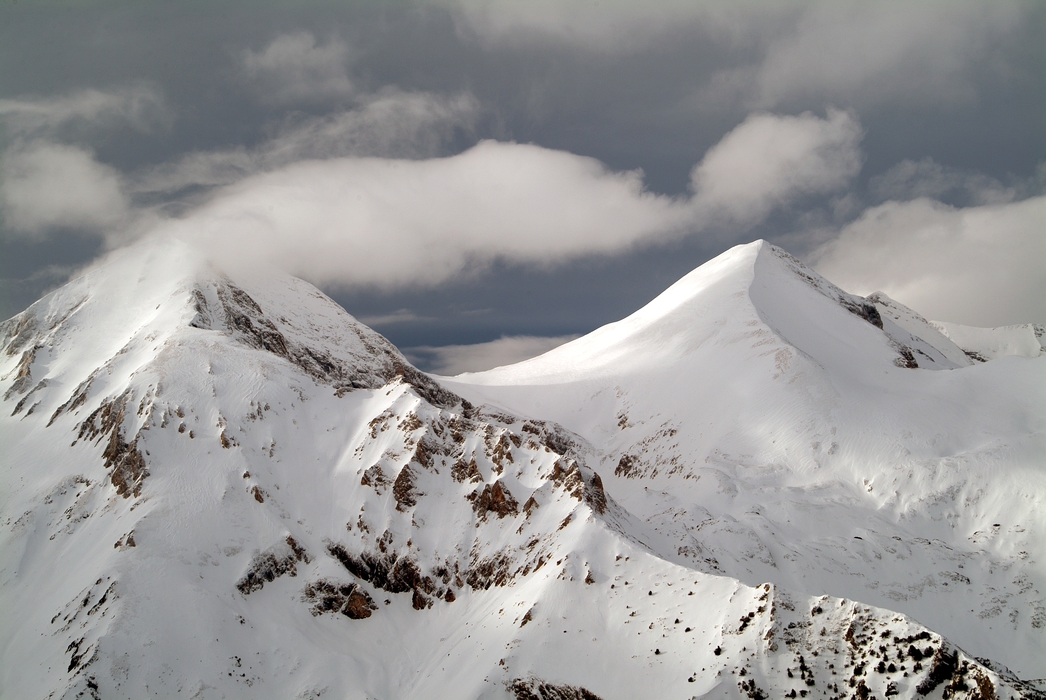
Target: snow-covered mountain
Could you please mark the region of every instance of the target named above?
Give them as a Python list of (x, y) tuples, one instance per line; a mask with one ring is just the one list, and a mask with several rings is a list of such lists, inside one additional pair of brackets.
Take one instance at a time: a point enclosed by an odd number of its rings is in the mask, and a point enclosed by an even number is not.
[(1041, 697), (1036, 684), (1017, 680), (1046, 676), (1043, 541), (1046, 357), (1028, 344), (1042, 329), (988, 333), (931, 323), (888, 298), (848, 296), (766, 243), (737, 248), (698, 269), (630, 318), (520, 365), (438, 382), (414, 369), (393, 346), (304, 282), (280, 274), (223, 273), (182, 243), (150, 241), (127, 250), (0, 325), (3, 460), (0, 488), (0, 697), (514, 698)]

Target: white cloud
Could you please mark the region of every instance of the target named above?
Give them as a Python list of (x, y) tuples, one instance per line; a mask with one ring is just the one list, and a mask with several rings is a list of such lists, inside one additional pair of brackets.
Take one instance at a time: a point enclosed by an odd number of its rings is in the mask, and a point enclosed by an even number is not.
[(766, 114), (751, 115), (706, 153), (701, 163), (692, 170), (691, 179), (697, 207), (733, 222), (756, 223), (764, 219), (772, 209), (800, 196), (834, 191), (843, 187), (860, 170), (861, 158), (859, 147), (862, 131), (857, 119), (849, 113), (830, 109), (825, 120), (808, 112), (795, 117)]
[(580, 256), (621, 253), (635, 246), (662, 242), (717, 225), (731, 228), (735, 236), (794, 198), (840, 188), (859, 166), (860, 127), (850, 114), (832, 111), (825, 120), (806, 113), (797, 117), (758, 115), (746, 120), (720, 142), (694, 170), (692, 197), (668, 197), (645, 190), (641, 171), (615, 172), (594, 159), (532, 145), (486, 141), (454, 157), (413, 160), (351, 157), (299, 162), (249, 177), (216, 191), (211, 200), (182, 218), (162, 224), (163, 231), (200, 241), (226, 259), (267, 261), (321, 283), (383, 287), (437, 284), (500, 261), (551, 265)]
[(211, 202), (166, 228), (183, 236), (198, 239), (228, 258), (257, 256), (318, 281), (386, 287), (435, 284), (498, 259), (520, 262), (548, 263), (583, 254), (620, 252), (640, 241), (682, 227), (688, 218), (684, 202), (645, 192), (639, 172), (611, 172), (594, 159), (528, 145), (487, 141), (453, 157), (415, 161), (369, 158), (350, 158), (300, 162), (271, 173), (254, 176), (222, 190)]
[(129, 207), (120, 176), (115, 170), (96, 161), (90, 152), (76, 147), (45, 142), (35, 142), (27, 146), (8, 151), (0, 162), (0, 209), (7, 227), (18, 234), (37, 235), (52, 227), (66, 227), (74, 229), (95, 231), (119, 225), (127, 219)]
[(1046, 257), (1046, 197), (1038, 196), (1018, 202), (956, 209), (924, 198), (902, 203), (891, 202), (866, 210), (860, 218), (843, 229), (837, 238), (819, 247), (810, 257), (819, 272), (846, 290), (864, 295), (879, 289), (931, 319), (987, 327), (1030, 322), (1046, 323), (1046, 266), (1042, 265)]
[(552, 349), (577, 338), (577, 334), (557, 337), (527, 336), (506, 336), (490, 342), (465, 345), (433, 346), (422, 346), (404, 349), (406, 356), (415, 364), (427, 365), (432, 373), (444, 376), (452, 376), (467, 372), (478, 372), (509, 364), (513, 364), (547, 352)]
[(243, 53), (243, 67), (248, 78), (255, 83), (265, 101), (280, 103), (347, 97), (352, 94), (353, 86), (347, 72), (348, 46), (334, 37), (323, 44), (317, 44), (316, 37), (307, 31), (279, 35), (263, 50), (259, 52), (248, 50)]
[(11, 99), (0, 99), (0, 117), (6, 131), (13, 136), (27, 137), (55, 131), (64, 127), (79, 127), (129, 125), (141, 131), (148, 131), (154, 124), (166, 122), (163, 97), (155, 87), (143, 83), (107, 91), (87, 89), (56, 97), (25, 96)]

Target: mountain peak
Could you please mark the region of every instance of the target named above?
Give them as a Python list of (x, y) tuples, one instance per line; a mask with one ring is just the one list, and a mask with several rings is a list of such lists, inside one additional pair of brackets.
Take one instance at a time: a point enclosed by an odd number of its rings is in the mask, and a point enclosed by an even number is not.
[(319, 697), (648, 697), (735, 695), (792, 697), (850, 679), (858, 696), (927, 696), (943, 684), (959, 700), (968, 681), (1004, 700), (1015, 700), (1027, 686), (956, 647), (955, 643), (1024, 671), (1041, 668), (1040, 595), (1032, 558), (1017, 557), (1042, 541), (1041, 426), (1033, 423), (1027, 379), (1041, 362), (989, 364), (979, 372), (918, 372), (893, 364), (895, 336), (918, 320), (894, 302), (847, 296), (765, 241), (737, 248), (697, 270), (632, 317), (593, 334), (556, 362), (512, 385), (451, 384), (465, 399), (411, 368), (394, 347), (305, 282), (264, 270), (219, 270), (183, 244), (152, 241), (123, 252), (0, 326), (0, 379), (5, 468), (0, 471), (0, 571), (4, 691), (16, 696), (137, 696), (179, 688), (200, 697)]
[(204, 254), (187, 244), (173, 240), (148, 240), (118, 252), (0, 326), (0, 342), (8, 356), (19, 355), (16, 382), (7, 390), (6, 397), (20, 397), (14, 414), (52, 411), (52, 422), (73, 403), (84, 402), (98, 376), (130, 378), (145, 373), (164, 383), (169, 359), (191, 348), (204, 349), (210, 365), (235, 347), (248, 348), (259, 373), (280, 362), (338, 393), (364, 388), (374, 389), (399, 376), (435, 405), (448, 406), (459, 400), (413, 367), (389, 341), (359, 322), (312, 285), (278, 271), (239, 271), (236, 280), (210, 263)]
[(804, 327), (795, 320), (827, 313), (833, 326), (838, 323), (854, 328), (853, 345), (877, 356), (890, 362), (899, 356), (890, 339), (883, 334), (883, 324), (874, 303), (841, 290), (782, 249), (763, 240), (733, 247), (690, 272), (646, 305), (623, 320), (612, 323), (538, 357), (517, 364), (461, 377), (471, 383), (553, 382), (609, 372), (640, 371), (676, 364), (705, 344), (721, 342), (731, 328), (765, 326), (802, 351), (817, 356), (823, 349), (852, 357), (851, 349), (835, 348), (834, 337), (822, 338), (824, 328)]
[[(1041, 456), (1046, 449), (1041, 397), (1043, 359), (1034, 327), (993, 334), (993, 347), (1019, 347), (1026, 358), (984, 363), (971, 357), (922, 316), (883, 295), (857, 296), (843, 291), (776, 246), (761, 242), (734, 248), (693, 271), (636, 313), (529, 361), (443, 381), (470, 402), (498, 404), (515, 413), (554, 420), (600, 447), (607, 494), (650, 526), (648, 544), (706, 572), (719, 572), (753, 585), (768, 579), (789, 588), (853, 597), (907, 613), (985, 656), (993, 654), (1027, 674), (1041, 677), (1044, 639), (1040, 623), (1024, 623), (1024, 611), (1035, 607), (1042, 588), (1012, 589), (1013, 574), (993, 565), (1000, 542), (1014, 540), (1005, 551), (1030, 552), (1046, 528), (1046, 521), (1024, 494), (1043, 485)], [(959, 579), (928, 583), (927, 571), (962, 573)], [(944, 326), (950, 336), (989, 345), (976, 334)], [(1008, 559), (1032, 579), (1034, 564)], [(993, 619), (1009, 615), (1005, 631)]]

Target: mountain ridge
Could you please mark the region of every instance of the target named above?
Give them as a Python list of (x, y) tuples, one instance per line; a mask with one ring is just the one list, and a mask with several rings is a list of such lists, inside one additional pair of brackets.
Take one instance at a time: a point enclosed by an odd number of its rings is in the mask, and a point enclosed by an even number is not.
[[(124, 253), (0, 326), (5, 456), (0, 493), (0, 586), (5, 591), (0, 646), (0, 697), (136, 697), (182, 693), (198, 697), (638, 697), (899, 696), (1035, 698), (1038, 691), (999, 665), (984, 664), (952, 640), (889, 608), (779, 584), (766, 564), (743, 572), (724, 558), (732, 550), (749, 564), (770, 552), (743, 519), (709, 511), (697, 535), (670, 529), (650, 509), (697, 513), (724, 493), (679, 490), (674, 497), (634, 498), (638, 479), (616, 475), (620, 455), (599, 436), (467, 396), (474, 387), (432, 380), (409, 365), (394, 347), (303, 281), (218, 271), (190, 249), (155, 241)], [(719, 453), (716, 471), (731, 484), (726, 461), (745, 472), (743, 463)], [(759, 501), (768, 485), (733, 479)], [(1008, 651), (1000, 661), (1021, 671), (1022, 658)], [(1028, 591), (1010, 594), (1009, 607), (1030, 598)], [(885, 341), (876, 352), (889, 362), (891, 347)], [(1037, 570), (1024, 568), (1033, 592)]]
[[(1038, 650), (1043, 648), (1042, 568), (1034, 559), (1036, 532), (1046, 537), (1046, 527), (1036, 510), (1044, 484), (1041, 457), (1046, 451), (1041, 397), (1046, 389), (1042, 353), (980, 361), (970, 357), (917, 314), (880, 294), (865, 299), (844, 293), (779, 249), (758, 242), (733, 249), (690, 274), (633, 316), (523, 363), (439, 381), (471, 401), (490, 403), (523, 415), (543, 415), (580, 434), (596, 447), (609, 493), (664, 533), (666, 550), (683, 541), (696, 567), (709, 560), (722, 572), (750, 583), (768, 579), (795, 590), (822, 591), (904, 611), (987, 654), (994, 648), (1011, 647), (1025, 673), (1044, 675)], [(864, 557), (893, 563), (866, 586), (858, 577)], [(651, 320), (662, 327), (651, 333), (653, 350), (621, 328), (649, 327)], [(969, 579), (972, 565), (986, 578), (957, 589), (946, 578)], [(804, 528), (791, 515), (799, 506), (817, 526)], [(1003, 632), (993, 621), (1006, 614), (1020, 621)], [(904, 562), (911, 557), (926, 562), (929, 570), (920, 574)], [(605, 370), (600, 357), (629, 356)], [(911, 332), (924, 328), (940, 336), (931, 342)], [(679, 339), (663, 343), (664, 327)], [(1027, 560), (1010, 559), (1022, 550)], [(854, 561), (854, 545), (864, 550)]]

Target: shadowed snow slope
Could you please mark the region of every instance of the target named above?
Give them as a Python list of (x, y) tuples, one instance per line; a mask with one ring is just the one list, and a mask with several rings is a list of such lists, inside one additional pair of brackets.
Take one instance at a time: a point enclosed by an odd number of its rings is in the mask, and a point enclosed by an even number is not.
[(737, 249), (697, 271), (637, 315), (535, 361), (452, 384), (479, 401), (471, 402), (412, 368), (395, 348), (304, 282), (274, 272), (227, 275), (178, 242), (148, 241), (128, 250), (0, 325), (0, 435), (0, 698), (693, 698), (845, 697), (1018, 698), (1039, 692), (1006, 669), (1042, 675), (1041, 465), (1042, 417), (1028, 386), (1042, 376), (1042, 358), (1005, 358), (971, 366), (939, 337), (926, 341), (864, 299), (847, 296), (767, 245)]
[(651, 545), (668, 560), (749, 582), (770, 581), (792, 589), (848, 597), (903, 611), (982, 656), (993, 657), (1032, 677), (1046, 676), (1046, 567), (1042, 545), (1046, 540), (1046, 357), (1035, 351), (979, 363), (918, 314), (879, 294), (866, 299), (846, 294), (778, 248), (759, 242), (735, 248), (695, 270), (635, 314), (524, 363), (440, 381), (463, 396), (556, 421), (587, 439), (601, 455), (589, 463), (603, 475), (608, 494), (652, 528)]

